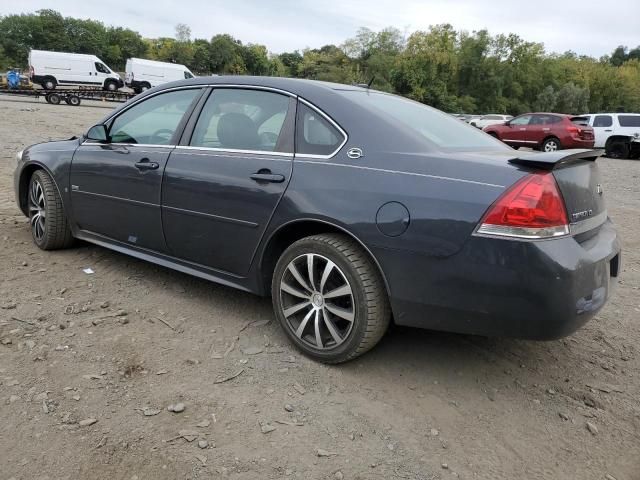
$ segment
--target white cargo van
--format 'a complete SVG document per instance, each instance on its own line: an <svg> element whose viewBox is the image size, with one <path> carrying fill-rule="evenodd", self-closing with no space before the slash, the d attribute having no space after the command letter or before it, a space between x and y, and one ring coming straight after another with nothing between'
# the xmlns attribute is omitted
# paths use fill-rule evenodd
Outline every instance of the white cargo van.
<svg viewBox="0 0 640 480"><path fill-rule="evenodd" d="M149 60L137 58L131 58L127 60L125 69L126 73L125 80L126 85L131 88L137 93L159 85L168 82L193 78L194 76L190 70L184 65Z"/></svg>
<svg viewBox="0 0 640 480"><path fill-rule="evenodd" d="M124 83L118 74L114 72L99 58L93 55L35 50L30 50L29 55L30 76L33 83L40 84L44 89L51 90L59 86L92 86L99 87L109 91L114 91L124 86Z"/></svg>

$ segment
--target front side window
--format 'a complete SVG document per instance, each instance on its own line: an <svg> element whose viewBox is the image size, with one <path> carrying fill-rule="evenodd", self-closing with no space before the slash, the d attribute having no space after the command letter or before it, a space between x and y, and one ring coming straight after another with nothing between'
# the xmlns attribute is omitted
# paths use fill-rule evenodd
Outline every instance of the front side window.
<svg viewBox="0 0 640 480"><path fill-rule="evenodd" d="M619 123L621 127L640 127L640 115L619 115L618 118Z"/></svg>
<svg viewBox="0 0 640 480"><path fill-rule="evenodd" d="M597 128L600 127L611 127L613 124L612 117L609 115L596 115L594 119L593 127Z"/></svg>
<svg viewBox="0 0 640 480"><path fill-rule="evenodd" d="M196 124L191 140L190 145L199 147L289 153L282 145L287 134L285 124L289 107L289 97L276 93L258 90L219 88L212 93L204 106Z"/></svg>
<svg viewBox="0 0 640 480"><path fill-rule="evenodd" d="M527 125L530 123L532 116L530 115L523 115L518 117L517 117L510 121L511 126L512 125L521 125L519 126Z"/></svg>
<svg viewBox="0 0 640 480"><path fill-rule="evenodd" d="M95 62L95 67L98 72L107 74L111 73L109 69L103 64L99 62Z"/></svg>
<svg viewBox="0 0 640 480"><path fill-rule="evenodd" d="M164 145L169 144L183 116L199 93L201 89L190 89L186 90L179 90L156 95L133 106L117 117L113 121L109 130L112 143L120 143Z"/></svg>
<svg viewBox="0 0 640 480"><path fill-rule="evenodd" d="M194 78L194 75L190 73L192 72L186 71L184 71L184 78L187 79Z"/></svg>
<svg viewBox="0 0 640 480"><path fill-rule="evenodd" d="M296 136L296 153L303 154L326 156L332 155L344 141L344 135L334 126L320 114L301 102L298 107L297 129Z"/></svg>

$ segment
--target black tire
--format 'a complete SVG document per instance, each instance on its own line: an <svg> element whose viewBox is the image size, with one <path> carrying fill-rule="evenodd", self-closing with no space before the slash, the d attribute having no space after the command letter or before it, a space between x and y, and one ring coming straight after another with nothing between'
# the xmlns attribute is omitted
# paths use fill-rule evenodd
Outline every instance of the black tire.
<svg viewBox="0 0 640 480"><path fill-rule="evenodd" d="M390 306L383 280L375 264L357 242L344 234L324 234L304 238L292 244L281 256L276 266L272 281L272 297L275 314L285 332L295 346L306 355L320 362L332 364L344 362L358 357L376 345L387 330L390 320ZM307 255L312 255L316 263L311 278L316 278L304 287L301 282L295 283L289 265L298 261L305 262ZM304 334L308 330L303 327L299 338L294 329L299 329L304 319L295 324L294 315L305 316L312 315L317 309L317 316L309 319L308 324L313 327L311 332ZM335 296L327 303L328 294L346 287L336 288L336 281L345 283L350 290L349 296ZM299 312L285 316L285 308L291 312L291 303L284 305L292 299L295 306L308 304ZM325 338L320 340L321 349L316 339L315 318L323 331ZM336 308L344 312L349 310L353 318L352 322L334 314ZM298 291L295 296L282 289L283 281L287 286L292 282ZM334 265L325 279L326 268L330 260ZM314 303L315 292L321 292L319 304ZM329 327L329 323L338 334L339 344ZM298 294L309 295L306 301ZM327 282L322 286L322 277ZM344 308L345 304L340 302L351 304Z"/></svg>
<svg viewBox="0 0 640 480"><path fill-rule="evenodd" d="M81 100L79 96L75 95L69 95L65 100L67 104L69 104L71 106L78 106L81 104Z"/></svg>
<svg viewBox="0 0 640 480"><path fill-rule="evenodd" d="M114 92L118 90L118 87L117 82L110 80L106 80L108 81L105 81L103 89L110 92Z"/></svg>
<svg viewBox="0 0 640 480"><path fill-rule="evenodd" d="M607 144L605 150L605 155L610 158L617 159L625 159L629 158L630 152L630 147L628 143L624 141L615 140Z"/></svg>
<svg viewBox="0 0 640 480"><path fill-rule="evenodd" d="M45 77L42 84L41 85L43 89L48 90L53 90L57 87L57 83L54 77Z"/></svg>
<svg viewBox="0 0 640 480"><path fill-rule="evenodd" d="M43 170L35 170L29 182L27 197L27 203L29 211L29 217L32 235L35 244L42 250L52 250L70 247L74 241L58 190L51 177Z"/></svg>
<svg viewBox="0 0 640 480"><path fill-rule="evenodd" d="M544 152L551 152L563 149L559 139L555 137L550 137L545 140L542 144L540 149Z"/></svg>
<svg viewBox="0 0 640 480"><path fill-rule="evenodd" d="M61 101L61 97L59 94L55 93L48 93L46 97L47 102L54 105L59 105Z"/></svg>

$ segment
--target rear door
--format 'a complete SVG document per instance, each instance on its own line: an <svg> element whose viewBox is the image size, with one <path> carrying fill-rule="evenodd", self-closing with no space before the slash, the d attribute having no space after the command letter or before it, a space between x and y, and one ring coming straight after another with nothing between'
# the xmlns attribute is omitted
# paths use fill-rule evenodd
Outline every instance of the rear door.
<svg viewBox="0 0 640 480"><path fill-rule="evenodd" d="M198 113L192 116L180 144L170 156L165 172L162 190L162 219L165 237L170 251L174 256L227 273L241 276L246 274L257 246L288 184L292 173L293 143L296 104L294 97L255 87L230 88L215 87Z"/></svg>
<svg viewBox="0 0 640 480"><path fill-rule="evenodd" d="M136 103L109 121L110 143L94 143L86 141L78 148L73 156L70 175L72 211L78 229L126 244L160 252L166 251L161 222L160 200L163 170L184 124L185 113L189 112L197 98L202 92L202 88L190 88L160 93Z"/></svg>
<svg viewBox="0 0 640 480"><path fill-rule="evenodd" d="M613 133L613 115L594 115L593 118L592 128L593 128L595 139L595 148L604 148L606 141Z"/></svg>

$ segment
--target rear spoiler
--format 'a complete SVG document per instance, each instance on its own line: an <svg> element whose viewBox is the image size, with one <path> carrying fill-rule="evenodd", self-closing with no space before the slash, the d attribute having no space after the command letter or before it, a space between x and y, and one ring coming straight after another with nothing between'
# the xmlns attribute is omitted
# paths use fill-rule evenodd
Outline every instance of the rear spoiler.
<svg viewBox="0 0 640 480"><path fill-rule="evenodd" d="M600 156L604 154L604 151L600 149L571 149L552 152L532 153L508 160L511 163L528 167L549 170L565 166L568 164L583 161L594 161Z"/></svg>

